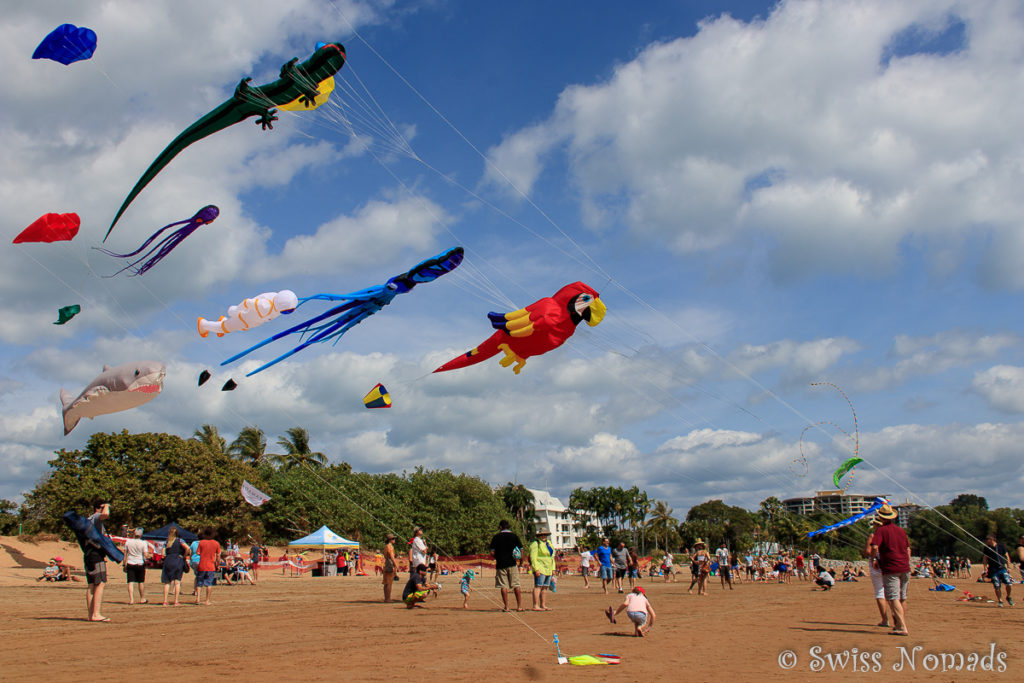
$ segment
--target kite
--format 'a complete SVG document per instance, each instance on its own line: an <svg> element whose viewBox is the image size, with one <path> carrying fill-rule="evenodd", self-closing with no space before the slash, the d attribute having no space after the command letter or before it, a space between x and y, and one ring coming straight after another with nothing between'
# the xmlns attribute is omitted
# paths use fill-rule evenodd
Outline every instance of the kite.
<svg viewBox="0 0 1024 683"><path fill-rule="evenodd" d="M292 334L297 334L306 339L290 351L250 372L245 376L251 376L280 362L315 343L338 339L353 327L388 304L399 294L411 291L417 284L430 282L455 269L464 259L463 247L454 247L432 258L422 262L406 272L391 278L384 284L345 294L321 294L300 298L298 306L312 300L341 301L346 302L306 321L285 330L223 361L222 366L235 361L279 339Z"/></svg>
<svg viewBox="0 0 1024 683"><path fill-rule="evenodd" d="M528 357L543 354L560 346L572 336L579 322L586 321L589 326L595 326L600 323L606 312L606 307L595 290L580 281L562 287L553 297L544 298L522 309L506 314L488 313L492 325L497 331L480 345L437 368L434 372L442 372L465 367L481 362L502 352L506 355L500 362L501 367L508 367L514 363L513 372L519 374Z"/></svg>
<svg viewBox="0 0 1024 683"><path fill-rule="evenodd" d="M117 547L109 536L100 533L89 519L73 511L68 511L61 517L74 533L77 541L83 552L91 545L101 550L105 556L115 562L120 563L124 558L123 554Z"/></svg>
<svg viewBox="0 0 1024 683"><path fill-rule="evenodd" d="M328 100L335 87L334 77L330 76L317 84L316 89L319 94L315 96L311 104L307 104L306 100L301 97L288 103L278 106L279 109L285 111L303 111L312 110L317 108Z"/></svg>
<svg viewBox="0 0 1024 683"><path fill-rule="evenodd" d="M888 502L884 499L878 496L871 506L863 509L859 512L850 517L838 522L808 533L807 536L809 538L848 526L875 512Z"/></svg>
<svg viewBox="0 0 1024 683"><path fill-rule="evenodd" d="M63 325L69 321L81 311L81 306L76 304L63 307L58 310L58 320L52 323L56 325Z"/></svg>
<svg viewBox="0 0 1024 683"><path fill-rule="evenodd" d="M363 399L364 405L368 409L390 408L392 404L390 395L382 384L378 383Z"/></svg>
<svg viewBox="0 0 1024 683"><path fill-rule="evenodd" d="M109 256L128 259L133 258L148 248L151 243L167 229L177 226L184 226L164 237L154 246L120 270L108 277L113 277L127 270L133 270L133 276L143 275L165 257L181 242L203 225L211 223L219 216L219 208L213 205L207 205L190 218L172 223L165 226L149 237L139 248L132 252L124 254L120 254L98 247L94 248Z"/></svg>
<svg viewBox="0 0 1024 683"><path fill-rule="evenodd" d="M272 499L261 491L245 480L243 480L241 491L242 496L245 501L254 506L259 507L263 504Z"/></svg>
<svg viewBox="0 0 1024 683"><path fill-rule="evenodd" d="M852 457L845 461L833 474L833 481L835 488L840 489L840 482L843 476L854 468L859 463L863 462L863 459L858 457Z"/></svg>
<svg viewBox="0 0 1024 683"><path fill-rule="evenodd" d="M253 116L259 117L256 123L265 130L273 128L273 122L277 120L275 108L297 101L307 109L314 108L317 97L321 95L317 85L334 76L344 65L347 56L343 47L340 43L328 43L317 48L310 58L300 64L297 57L282 66L279 80L262 86L250 86L251 77L242 79L236 87L233 96L184 130L166 147L141 176L124 201L114 218L104 238L104 242L122 215L134 199L161 170L179 153L193 143Z"/></svg>
<svg viewBox="0 0 1024 683"><path fill-rule="evenodd" d="M156 397L162 390L166 370L164 364L154 361L141 361L113 367L104 366L103 372L92 381L76 398L72 399L71 394L62 388L60 394L64 425L64 435L69 434L83 417L93 418L97 416L131 409L144 404Z"/></svg>
<svg viewBox="0 0 1024 683"><path fill-rule="evenodd" d="M88 59L92 57L97 46L97 37L94 31L85 27L78 27L72 24L62 24L49 33L36 48L32 56L33 59L49 59L67 65L77 61Z"/></svg>
<svg viewBox="0 0 1024 683"><path fill-rule="evenodd" d="M15 237L12 243L39 242L51 243L57 241L67 241L73 239L77 234L81 225L80 217L74 213L59 214L55 213L49 213L40 217Z"/></svg>
<svg viewBox="0 0 1024 683"><path fill-rule="evenodd" d="M202 317L197 318L197 326L200 337L206 338L211 331L220 337L231 332L247 330L272 320L282 314L291 314L298 305L298 297L290 290L283 290L279 292L269 292L260 294L252 298L247 298L238 305L229 307L226 316L222 316L216 321L208 320Z"/></svg>
<svg viewBox="0 0 1024 683"><path fill-rule="evenodd" d="M818 428L824 425L829 425L847 437L852 443L852 457L843 463L833 476L833 482L836 488L840 488L840 479L849 471L850 476L845 487L840 489L844 493L853 483L853 472L857 464L864 461L859 456L859 427L856 413L852 403L849 398L838 385L828 382L810 383L812 387L825 385L830 386L839 392L850 408L852 416L854 429L852 434L831 421L821 421L804 427L799 440L799 457L793 460L789 469L800 477L806 475L809 469L807 460L803 450L804 436L808 430ZM799 475L792 467L798 462L802 464L804 470L803 475Z"/></svg>

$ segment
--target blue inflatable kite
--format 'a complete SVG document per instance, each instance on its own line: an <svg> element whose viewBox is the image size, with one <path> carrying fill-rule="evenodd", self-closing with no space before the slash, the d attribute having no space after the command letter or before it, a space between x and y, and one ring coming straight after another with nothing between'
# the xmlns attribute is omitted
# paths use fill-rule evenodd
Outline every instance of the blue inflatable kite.
<svg viewBox="0 0 1024 683"><path fill-rule="evenodd" d="M882 507L887 501L881 497L877 497L872 505L862 510L858 513L848 518L834 524L832 524L807 534L808 538L823 534L837 529L851 525L867 516L872 514Z"/></svg>
<svg viewBox="0 0 1024 683"><path fill-rule="evenodd" d="M88 59L92 57L97 46L97 34L87 27L78 27L72 24L62 24L56 28L43 39L32 55L32 59L49 59L67 65L77 61Z"/></svg>
<svg viewBox="0 0 1024 683"><path fill-rule="evenodd" d="M282 361L315 343L338 339L350 329L391 302L399 294L411 291L417 284L430 282L455 269L464 259L463 247L455 247L415 266L405 273L392 277L384 284L345 294L321 294L300 298L298 307L311 300L342 301L346 302L304 322L287 329L223 361L222 366L235 361L272 342L292 334L309 337L295 348L250 372L245 376L251 376Z"/></svg>

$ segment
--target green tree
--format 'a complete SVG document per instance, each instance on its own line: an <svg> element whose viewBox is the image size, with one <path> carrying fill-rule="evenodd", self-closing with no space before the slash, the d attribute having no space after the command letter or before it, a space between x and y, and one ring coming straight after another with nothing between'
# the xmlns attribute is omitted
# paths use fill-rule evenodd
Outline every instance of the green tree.
<svg viewBox="0 0 1024 683"><path fill-rule="evenodd" d="M165 434L131 434L125 431L118 434L95 433L83 450L60 450L50 462L50 473L26 497L24 506L27 524L33 530L68 534L60 516L67 510L91 511L91 503L97 497L107 498L112 504L111 518L107 525L111 530L127 524L156 528L172 521L192 530L210 524L236 536L260 531L260 525L252 516L252 507L242 504L239 493L243 479L251 473L250 467L213 452L196 441Z"/></svg>
<svg viewBox="0 0 1024 683"><path fill-rule="evenodd" d="M229 454L226 439L220 436L217 426L204 424L201 428L194 431L192 438L202 444L216 453L223 454Z"/></svg>
<svg viewBox="0 0 1024 683"><path fill-rule="evenodd" d="M286 429L286 436L279 437L277 443L286 451L281 455L273 456L275 461L279 463L285 469L307 466L312 467L323 467L327 461L326 457L323 453L311 451L310 438L307 430L297 426Z"/></svg>
<svg viewBox="0 0 1024 683"><path fill-rule="evenodd" d="M260 464L264 459L266 455L267 442L264 432L256 426L246 426L240 432L235 440L230 444L228 451L231 455L244 462L254 465Z"/></svg>
<svg viewBox="0 0 1024 683"><path fill-rule="evenodd" d="M646 523L646 527L652 534L657 543L659 540L663 542L663 549L667 551L670 549L670 537L678 540L678 533L676 529L679 523L673 515L674 510L664 501L655 501L654 505L651 511L650 516Z"/></svg>
<svg viewBox="0 0 1024 683"><path fill-rule="evenodd" d="M518 524L519 530L527 536L532 536L534 531L534 522L536 514L534 494L522 484L515 484L509 482L499 489L498 493L501 498L505 508Z"/></svg>
<svg viewBox="0 0 1024 683"><path fill-rule="evenodd" d="M19 518L16 513L19 507L17 503L6 499L0 499L0 535L12 535L18 530L19 522Z"/></svg>

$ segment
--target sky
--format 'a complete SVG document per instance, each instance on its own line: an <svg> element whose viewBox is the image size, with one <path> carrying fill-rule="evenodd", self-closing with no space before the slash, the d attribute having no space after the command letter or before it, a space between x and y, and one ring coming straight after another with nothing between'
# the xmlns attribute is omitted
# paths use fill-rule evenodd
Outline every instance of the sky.
<svg viewBox="0 0 1024 683"><path fill-rule="evenodd" d="M1024 277L1024 96L1024 15L1020 2L909 1L479 3L471 0L228 2L114 0L90 4L57 0L7 7L1 28L0 223L9 240L44 212L77 212L83 228L72 242L0 248L0 497L18 500L44 476L56 450L81 448L94 432L161 431L188 437L206 423L231 440L248 424L266 431L272 452L287 428L301 425L328 459L374 473L438 467L549 491L565 500L575 486L638 486L678 511L712 498L753 509L767 496L796 497L831 488L831 471L855 453L863 458L848 491L940 506L964 491L985 496L992 506L1020 507L1024 476L1024 357L1019 314ZM344 293L375 285L456 244L467 251L458 270L409 292L331 345L316 345L249 379L244 374L292 347L283 339L227 367L218 363L297 320L281 318L255 330L201 340L194 324L260 292ZM175 135L231 95L240 78L269 83L286 60L308 57L318 40L342 42L349 57L330 101L313 112L282 113L272 132L246 121L187 147L134 201L104 244L103 235L135 180ZM519 309L577 280L596 288L609 311L599 326L581 325L565 346L530 360L518 376L493 360L441 375L430 371L491 335L486 313ZM84 421L63 437L59 391L77 395L105 366L149 359L167 364L165 390L143 407ZM131 251L159 228L211 203L221 212L143 277L110 277L121 265L93 247ZM65 21L92 28L99 36L94 58L68 66L29 58L40 39ZM395 401L389 410L365 410L361 398L380 381ZM83 312L65 326L53 326L59 307L79 303ZM326 309L314 300L294 314L307 317ZM218 391L229 376L240 383L234 392ZM196 386L204 368L214 379Z"/></svg>

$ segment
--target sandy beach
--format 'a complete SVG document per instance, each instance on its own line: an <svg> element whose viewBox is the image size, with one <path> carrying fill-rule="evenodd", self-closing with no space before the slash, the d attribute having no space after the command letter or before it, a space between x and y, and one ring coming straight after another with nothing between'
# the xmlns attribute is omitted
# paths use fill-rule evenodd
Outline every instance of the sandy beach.
<svg viewBox="0 0 1024 683"><path fill-rule="evenodd" d="M956 593L928 592L931 580L912 581L909 605L910 638L894 637L874 625L878 620L869 582L839 583L828 593L811 590L810 584L741 584L724 592L713 576L708 597L687 594L688 572L675 584L658 578L641 580L657 613L657 623L646 639L634 638L624 617L612 626L601 611L621 598L616 594L603 595L597 581L586 591L581 577L564 577L550 600L551 612L502 613L491 573L474 582L469 611L462 609L457 577L441 577L441 594L419 610L382 602L379 577L282 577L280 570L262 572L258 586L216 586L211 607L162 607L158 571L147 575L147 605L128 605L124 574L111 564L103 611L111 623L85 622L85 583L36 583L42 569L23 566L60 554L77 567L82 559L76 545L56 542L30 543L0 536L0 587L4 616L0 631L4 644L0 658L4 681L73 677L122 679L168 675L168 667L199 680L267 676L280 680L479 680L582 680L596 676L616 680L721 680L724 671L730 680L822 680L889 675L901 680L972 680L1019 677L1024 667L1024 606L999 609L995 604L958 602L962 589L990 598L991 586L960 581ZM564 655L612 653L622 656L620 666L559 666L552 641L557 632ZM966 671L972 652L977 656L976 671ZM964 656L962 671L955 671L959 653ZM993 674L980 669L988 663L996 669Z"/></svg>

